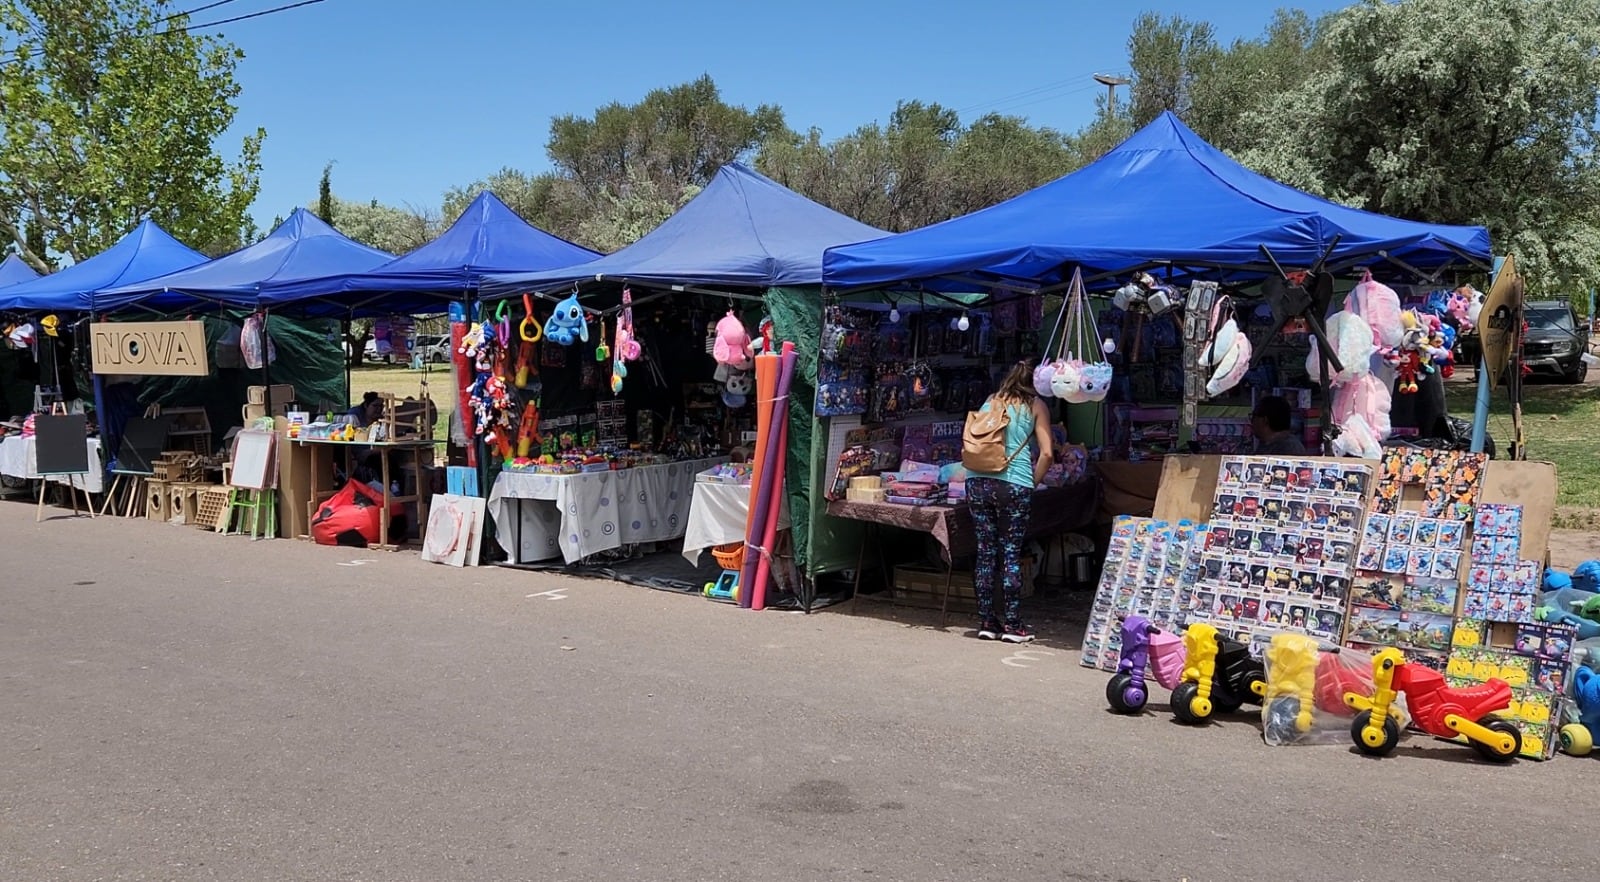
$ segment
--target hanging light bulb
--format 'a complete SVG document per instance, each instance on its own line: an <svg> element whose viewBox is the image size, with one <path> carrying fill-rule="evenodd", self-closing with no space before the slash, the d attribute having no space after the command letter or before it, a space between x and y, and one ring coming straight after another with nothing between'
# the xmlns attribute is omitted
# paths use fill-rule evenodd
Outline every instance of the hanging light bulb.
<svg viewBox="0 0 1600 882"><path fill-rule="evenodd" d="M963 313L956 323L956 327L960 331L964 332L970 329L970 322L966 313Z"/></svg>
<svg viewBox="0 0 1600 882"><path fill-rule="evenodd" d="M1106 337L1102 343L1101 348L1103 353L1108 355L1115 353L1117 347L1115 342L1110 337Z"/></svg>
<svg viewBox="0 0 1600 882"><path fill-rule="evenodd" d="M901 319L901 315L896 305L891 307L888 318L890 323L899 323Z"/></svg>

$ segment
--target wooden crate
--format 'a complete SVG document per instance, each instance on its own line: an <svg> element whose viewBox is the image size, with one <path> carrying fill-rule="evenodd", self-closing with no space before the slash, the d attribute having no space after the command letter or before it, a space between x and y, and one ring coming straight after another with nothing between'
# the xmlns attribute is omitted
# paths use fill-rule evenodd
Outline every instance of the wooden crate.
<svg viewBox="0 0 1600 882"><path fill-rule="evenodd" d="M145 481L144 494L144 503L146 518L153 521L165 522L170 519L170 506L168 481L152 478Z"/></svg>

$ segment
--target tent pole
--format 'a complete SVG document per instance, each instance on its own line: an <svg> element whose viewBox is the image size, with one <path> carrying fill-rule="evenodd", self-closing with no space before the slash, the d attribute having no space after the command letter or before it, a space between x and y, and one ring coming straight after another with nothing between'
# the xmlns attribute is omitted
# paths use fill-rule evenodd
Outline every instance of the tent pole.
<svg viewBox="0 0 1600 882"><path fill-rule="evenodd" d="M1480 358L1477 370L1477 389L1470 451L1476 453L1482 453L1485 447L1487 423L1490 400L1490 379L1486 360L1483 356L1480 345ZM1491 291L1504 263L1504 257L1495 257L1489 285Z"/></svg>
<svg viewBox="0 0 1600 882"><path fill-rule="evenodd" d="M88 362L91 370L92 388L97 425L102 443L101 460L103 486L109 488L109 483L105 482L112 459L120 448L120 437L114 437L108 430L103 376L94 367L92 326L95 320L95 314L91 312L89 318L91 330Z"/></svg>
<svg viewBox="0 0 1600 882"><path fill-rule="evenodd" d="M353 320L353 309L351 314L341 322L341 353L343 354L345 387L344 392L344 401L347 407L351 404L351 383L352 379L351 368L352 353L344 353L343 349L351 340L350 333Z"/></svg>

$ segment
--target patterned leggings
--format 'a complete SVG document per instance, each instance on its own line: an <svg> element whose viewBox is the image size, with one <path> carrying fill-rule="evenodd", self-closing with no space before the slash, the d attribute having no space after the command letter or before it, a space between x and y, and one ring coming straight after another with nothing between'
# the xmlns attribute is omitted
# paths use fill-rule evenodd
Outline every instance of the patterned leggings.
<svg viewBox="0 0 1600 882"><path fill-rule="evenodd" d="M977 550L974 581L980 619L984 622L994 621L997 596L1003 591L1003 624L1010 626L1019 625L1022 583L1021 554L1023 541L1030 519L1032 490L1006 481L974 477L967 480L967 494L975 526Z"/></svg>

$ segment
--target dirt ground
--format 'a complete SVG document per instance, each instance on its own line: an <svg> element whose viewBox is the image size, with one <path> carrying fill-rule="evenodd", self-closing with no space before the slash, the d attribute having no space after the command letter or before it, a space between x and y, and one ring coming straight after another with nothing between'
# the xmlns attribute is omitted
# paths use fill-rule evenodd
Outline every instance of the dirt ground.
<svg viewBox="0 0 1600 882"><path fill-rule="evenodd" d="M1552 531L1549 543L1550 563L1553 568L1569 571L1579 563L1591 559L1600 559L1600 534L1586 531L1557 529Z"/></svg>

